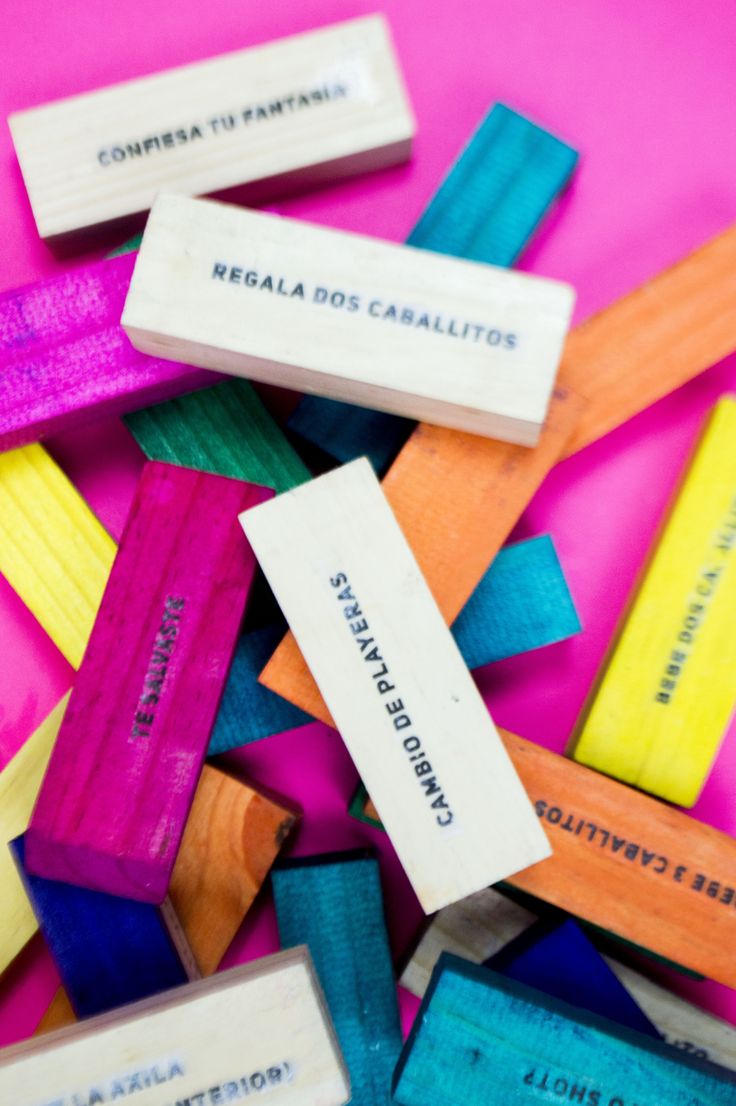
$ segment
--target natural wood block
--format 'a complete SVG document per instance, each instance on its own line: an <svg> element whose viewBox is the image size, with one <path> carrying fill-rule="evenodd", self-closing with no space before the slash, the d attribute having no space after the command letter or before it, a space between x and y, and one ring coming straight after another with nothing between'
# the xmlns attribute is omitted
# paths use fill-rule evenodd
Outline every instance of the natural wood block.
<svg viewBox="0 0 736 1106"><path fill-rule="evenodd" d="M368 406L530 446L536 444L546 414L574 301L573 288L559 282L501 270L243 208L173 195L157 198L149 217L121 321L135 348L159 358L184 359L199 366Z"/></svg>
<svg viewBox="0 0 736 1106"><path fill-rule="evenodd" d="M411 246L508 268L514 263L569 180L578 159L576 151L517 112L497 102L486 115L459 154L406 241ZM314 396L305 396L289 419L289 427L343 464L366 454L379 474L383 472L413 428L407 420Z"/></svg>
<svg viewBox="0 0 736 1106"><path fill-rule="evenodd" d="M560 1101L612 1106L659 1106L664 1102L704 1106L736 1103L736 1074L677 1053L662 1042L545 995L540 991L443 953L395 1073L394 1099L403 1106L443 1106L449 1101L475 1103L495 1101L518 1104Z"/></svg>
<svg viewBox="0 0 736 1106"><path fill-rule="evenodd" d="M410 154L415 125L384 18L371 15L11 114L9 123L40 237L53 240L146 213L158 192L172 189L191 196L238 188L238 198L263 199L302 184L313 184L401 162Z"/></svg>
<svg viewBox="0 0 736 1106"><path fill-rule="evenodd" d="M351 1106L384 1106L389 1100L392 1074L402 1046L402 1040L392 959L387 936L378 861L367 851L308 857L276 866L271 876L281 945L285 948L308 944L333 1019L335 1031L349 1074L352 1090Z"/></svg>
<svg viewBox="0 0 736 1106"><path fill-rule="evenodd" d="M35 918L8 846L10 841L26 830L36 798L67 703L66 695L0 773L0 972L4 971L38 929Z"/></svg>
<svg viewBox="0 0 736 1106"><path fill-rule="evenodd" d="M309 479L311 475L250 384L243 380L228 380L208 388L133 413L125 417L126 424L147 457L271 487L279 493Z"/></svg>
<svg viewBox="0 0 736 1106"><path fill-rule="evenodd" d="M722 398L708 420L694 455L686 469L668 517L661 529L573 736L572 755L580 762L678 804L692 807L702 790L736 704L736 637L733 632L733 613L736 608L736 398Z"/></svg>
<svg viewBox="0 0 736 1106"><path fill-rule="evenodd" d="M277 599L293 629L359 771L369 787L409 879L427 913L547 856L549 847L474 684L367 461L363 458L241 514L243 527ZM477 847L483 839L491 843L486 851Z"/></svg>
<svg viewBox="0 0 736 1106"><path fill-rule="evenodd" d="M122 256L65 272L40 282L0 293L0 450L28 443L94 419L126 412L214 382L213 375L186 365L141 356L131 345L120 326L123 305L136 257Z"/></svg>
<svg viewBox="0 0 736 1106"><path fill-rule="evenodd" d="M160 902L165 895L238 634L256 561L237 524L237 512L272 496L269 489L151 461L144 470L102 602L28 830L26 845L27 866L32 873L144 901Z"/></svg>
<svg viewBox="0 0 736 1106"><path fill-rule="evenodd" d="M0 571L41 624L60 651L74 668L80 664L115 554L115 544L60 468L41 445L33 444L0 455Z"/></svg>
<svg viewBox="0 0 736 1106"><path fill-rule="evenodd" d="M341 1106L349 1100L350 1087L308 951L304 947L268 957L80 1023L73 1028L4 1049L0 1061L0 1097L15 1106L35 1106L40 1102L63 1106L106 1102L132 1095L140 1106L236 1101L267 1090L269 1101L305 1106Z"/></svg>

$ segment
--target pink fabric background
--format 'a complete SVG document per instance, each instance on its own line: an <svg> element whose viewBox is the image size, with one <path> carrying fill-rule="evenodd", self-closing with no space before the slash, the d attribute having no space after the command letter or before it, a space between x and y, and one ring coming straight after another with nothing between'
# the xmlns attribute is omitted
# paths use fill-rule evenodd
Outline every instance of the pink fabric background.
<svg viewBox="0 0 736 1106"><path fill-rule="evenodd" d="M279 204L276 209L313 221L403 240L448 166L489 105L501 99L571 142L583 154L576 181L525 258L523 268L571 281L579 289L577 320L587 317L725 227L736 213L736 146L732 140L736 79L733 54L736 13L730 0L695 6L685 0L468 0L464 3L384 0L420 126L412 164ZM516 537L552 532L586 629L572 641L484 669L479 684L496 721L556 750L562 750L703 414L720 394L736 387L736 358L729 359L553 472L519 524ZM5 0L0 114L55 98L371 11L375 4L361 0L278 0L264 5L211 0L205 5L177 1L29 0L13 5ZM344 810L357 775L335 733L318 724L264 742L235 757L249 775L303 804L305 816L295 848L300 854L373 842L380 848L391 936L396 955L405 949L421 914L385 836L348 818ZM0 765L5 763L71 683L72 672L5 582L0 580ZM114 536L119 537L141 463L138 449L120 422L108 422L53 440L51 449ZM8 132L0 126L0 288L50 275L60 268L37 237ZM0 984L0 1044L31 1033L58 981L38 938ZM729 735L694 815L730 833L736 832L736 739ZM231 965L277 948L271 903L262 896L225 962ZM736 997L724 988L674 977L677 988L736 1022ZM406 1021L416 1006L409 996L401 996Z"/></svg>

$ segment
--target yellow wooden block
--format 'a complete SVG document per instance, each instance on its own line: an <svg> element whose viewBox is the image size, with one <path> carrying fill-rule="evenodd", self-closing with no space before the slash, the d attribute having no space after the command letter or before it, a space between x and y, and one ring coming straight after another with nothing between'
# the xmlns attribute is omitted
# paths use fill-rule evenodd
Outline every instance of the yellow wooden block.
<svg viewBox="0 0 736 1106"><path fill-rule="evenodd" d="M110 571L116 550L114 542L56 463L41 445L32 444L0 455L0 571L41 624L70 664L77 669L80 664Z"/></svg>
<svg viewBox="0 0 736 1106"><path fill-rule="evenodd" d="M736 703L736 636L733 617L736 610L736 397L725 397L718 403L705 428L672 507L572 739L574 759L682 806L692 806L698 798Z"/></svg>
<svg viewBox="0 0 736 1106"><path fill-rule="evenodd" d="M67 694L47 717L0 774L0 889L0 973L7 967L35 933L38 926L7 843L26 830L40 785L68 700Z"/></svg>

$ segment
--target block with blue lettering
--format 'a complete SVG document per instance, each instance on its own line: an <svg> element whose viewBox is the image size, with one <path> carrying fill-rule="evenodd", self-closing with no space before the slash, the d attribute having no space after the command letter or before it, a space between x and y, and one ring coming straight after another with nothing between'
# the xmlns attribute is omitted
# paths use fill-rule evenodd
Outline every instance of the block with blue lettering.
<svg viewBox="0 0 736 1106"><path fill-rule="evenodd" d="M499 102L486 115L451 168L407 239L407 245L503 267L512 266L570 179L578 159L577 152L561 140ZM409 420L330 400L309 396L303 398L288 423L290 429L343 464L362 455L367 455L379 475L387 468L414 426Z"/></svg>
<svg viewBox="0 0 736 1106"><path fill-rule="evenodd" d="M686 1056L662 1042L551 997L490 970L445 953L440 958L394 1075L393 1094L399 1106L446 1106L449 1102L477 1106L498 1102L510 1106L558 1106L573 1103L582 1106L734 1106L736 1102L736 1073Z"/></svg>
<svg viewBox="0 0 736 1106"><path fill-rule="evenodd" d="M286 863L271 871L274 897L282 948L308 944L325 995L352 1085L352 1106L388 1106L391 1077L402 1046L394 973L385 924L378 862L369 850L363 850L310 857Z"/></svg>
<svg viewBox="0 0 736 1106"><path fill-rule="evenodd" d="M607 1018L644 1034L661 1039L661 1035L577 923L572 918L552 923L543 920L534 924L485 961L484 965L518 982L534 987L548 995Z"/></svg>
<svg viewBox="0 0 736 1106"><path fill-rule="evenodd" d="M199 969L169 900L157 906L38 877L29 873L24 865L24 836L20 836L9 844L41 930L77 1017L88 1017L158 993L200 977Z"/></svg>

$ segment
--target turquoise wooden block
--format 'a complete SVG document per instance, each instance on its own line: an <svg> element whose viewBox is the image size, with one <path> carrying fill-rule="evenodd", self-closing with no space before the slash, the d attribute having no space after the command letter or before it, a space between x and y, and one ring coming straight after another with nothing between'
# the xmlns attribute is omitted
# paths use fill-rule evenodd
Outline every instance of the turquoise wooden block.
<svg viewBox="0 0 736 1106"><path fill-rule="evenodd" d="M385 924L378 862L368 851L361 851L310 857L280 865L272 871L273 892L282 947L286 948L305 943L309 946L335 1027L338 1041L350 1075L353 1106L388 1106L392 1075L402 1045L395 980Z"/></svg>
<svg viewBox="0 0 736 1106"><path fill-rule="evenodd" d="M496 104L487 114L448 173L406 241L411 246L508 268L516 261L548 211L571 178L578 159L577 151L504 104ZM360 456L367 455L379 475L390 463L415 424L391 415L315 397L303 397L288 423L290 429L343 464Z"/></svg>
<svg viewBox="0 0 736 1106"><path fill-rule="evenodd" d="M507 1106L543 1106L548 1103L590 1106L734 1106L736 1102L736 1073L690 1058L659 1041L545 995L539 991L446 953L440 958L394 1075L393 1098L402 1106L481 1106L502 1103Z"/></svg>

